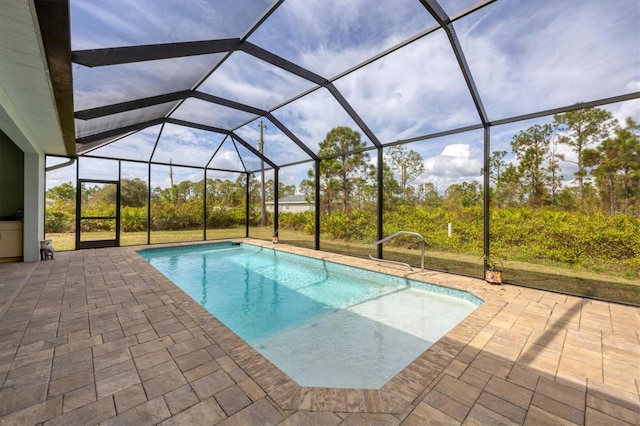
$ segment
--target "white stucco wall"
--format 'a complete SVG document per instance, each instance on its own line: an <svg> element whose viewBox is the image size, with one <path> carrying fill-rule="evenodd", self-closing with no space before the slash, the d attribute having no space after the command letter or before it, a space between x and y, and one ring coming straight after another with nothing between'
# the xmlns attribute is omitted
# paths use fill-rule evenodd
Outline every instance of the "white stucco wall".
<svg viewBox="0 0 640 426"><path fill-rule="evenodd" d="M44 238L44 189L45 185L44 166L44 155L39 153L33 153L25 152L24 161L24 234L23 257L25 262L37 261L40 259L39 248L39 242Z"/></svg>

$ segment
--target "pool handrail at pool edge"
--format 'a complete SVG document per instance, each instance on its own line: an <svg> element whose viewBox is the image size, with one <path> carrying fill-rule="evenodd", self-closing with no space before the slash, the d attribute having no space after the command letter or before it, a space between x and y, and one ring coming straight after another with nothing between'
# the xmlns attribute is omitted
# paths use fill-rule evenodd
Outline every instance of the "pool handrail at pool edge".
<svg viewBox="0 0 640 426"><path fill-rule="evenodd" d="M381 261L383 262L402 265L407 266L413 273L413 267L409 264L404 262L382 259L374 258L371 253L371 249L399 235L412 235L416 236L420 239L421 243L421 272L424 272L424 258L425 242L424 237L420 234L416 232L408 231L398 231L394 233L374 242L368 246L368 255L371 260Z"/></svg>

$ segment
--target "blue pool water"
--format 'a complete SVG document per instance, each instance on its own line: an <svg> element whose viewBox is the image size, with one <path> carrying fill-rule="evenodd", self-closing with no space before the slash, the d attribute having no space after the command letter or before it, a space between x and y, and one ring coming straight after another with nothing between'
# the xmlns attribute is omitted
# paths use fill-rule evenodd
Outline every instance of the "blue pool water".
<svg viewBox="0 0 640 426"><path fill-rule="evenodd" d="M379 388L477 307L482 301L469 293L413 281L243 243L216 243L202 245L163 249L140 250L140 255L242 338L303 386L317 386L363 388Z"/></svg>

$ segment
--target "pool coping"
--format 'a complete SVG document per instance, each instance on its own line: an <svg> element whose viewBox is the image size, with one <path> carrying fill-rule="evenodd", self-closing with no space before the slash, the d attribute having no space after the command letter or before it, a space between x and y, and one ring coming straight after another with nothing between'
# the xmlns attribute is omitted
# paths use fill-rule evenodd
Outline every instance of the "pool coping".
<svg viewBox="0 0 640 426"><path fill-rule="evenodd" d="M276 245L266 241L247 238L233 238L223 240L189 243L171 243L153 246L156 248L166 248L190 245L203 245L219 242L236 241L369 270L427 283L469 292L483 301L481 305L379 389L312 387L301 386L233 332L140 256L138 252L150 247L136 246L131 247L141 262L150 268L157 283L177 304L180 308L188 312L193 319L248 376L259 385L270 398L283 410L325 411L354 413L358 412L400 414L415 407L434 386L452 364L469 343L506 304L499 301L500 293L507 291L508 286L493 286L480 279L459 276L437 271L411 272L407 271L397 265L283 244Z"/></svg>

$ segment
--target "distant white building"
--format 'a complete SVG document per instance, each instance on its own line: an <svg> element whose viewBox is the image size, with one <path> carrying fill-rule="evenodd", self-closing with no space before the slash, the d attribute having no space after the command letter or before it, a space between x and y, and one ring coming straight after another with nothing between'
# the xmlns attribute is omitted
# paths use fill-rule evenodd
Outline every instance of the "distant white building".
<svg viewBox="0 0 640 426"><path fill-rule="evenodd" d="M309 211L314 211L314 200L307 201L305 196L301 195L294 195L281 198L278 202L278 208L279 212L284 212L299 213ZM274 201L266 201L266 208L268 212L274 212Z"/></svg>

